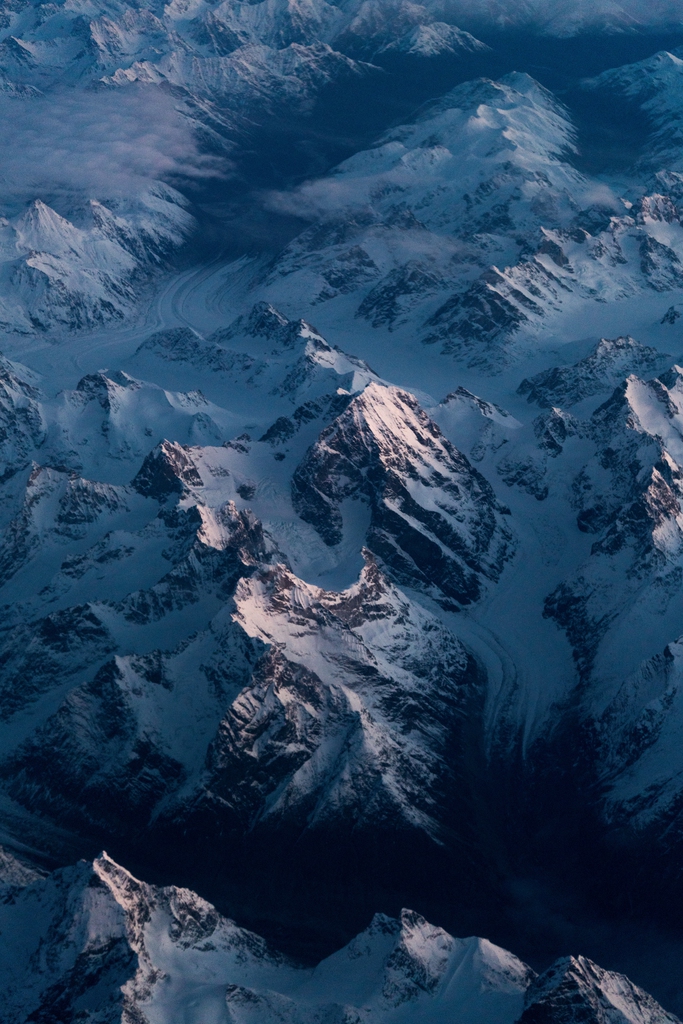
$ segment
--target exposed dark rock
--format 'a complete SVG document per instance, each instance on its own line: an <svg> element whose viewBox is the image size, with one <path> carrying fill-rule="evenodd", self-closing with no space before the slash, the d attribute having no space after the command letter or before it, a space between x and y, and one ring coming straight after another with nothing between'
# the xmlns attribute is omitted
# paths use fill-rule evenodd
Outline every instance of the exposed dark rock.
<svg viewBox="0 0 683 1024"><path fill-rule="evenodd" d="M479 598L484 580L497 578L511 548L511 535L500 518L502 512L488 483L446 439L409 394L395 389L370 384L322 434L295 472L292 486L293 504L301 516L315 528L330 547L341 542L343 531L342 503L351 497L368 503L372 514L367 543L400 582L439 590L442 596L465 605Z"/></svg>
<svg viewBox="0 0 683 1024"><path fill-rule="evenodd" d="M132 487L145 497L151 497L163 502L173 495L182 493L185 486L202 486L202 480L189 454L190 449L175 442L163 441L146 457L139 471L132 482Z"/></svg>

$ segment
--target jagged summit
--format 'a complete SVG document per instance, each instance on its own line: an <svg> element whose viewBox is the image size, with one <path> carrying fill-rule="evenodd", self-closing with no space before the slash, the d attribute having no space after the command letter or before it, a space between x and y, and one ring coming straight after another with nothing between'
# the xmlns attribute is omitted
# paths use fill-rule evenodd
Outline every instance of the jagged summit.
<svg viewBox="0 0 683 1024"><path fill-rule="evenodd" d="M677 1018L663 1010L649 995L622 975L604 970L583 956L562 958L533 981L525 994L525 1007L518 1024L541 1024L546 1021L561 1021L573 1024L582 1021L603 1021L618 1024L675 1024Z"/></svg>
<svg viewBox="0 0 683 1024"><path fill-rule="evenodd" d="M601 339L590 354L571 366L550 368L529 379L522 380L517 393L528 396L528 400L546 408L554 406L571 406L595 394L609 391L631 374L652 372L670 361L670 356L655 349L641 344L629 336L612 339Z"/></svg>
<svg viewBox="0 0 683 1024"><path fill-rule="evenodd" d="M282 329L288 327L289 323L288 319L271 304L264 301L255 304L250 312L246 317L242 315L236 318L230 326L226 328L223 337L227 340L236 336L245 335L253 337L263 337L274 340L278 339L283 334Z"/></svg>
<svg viewBox="0 0 683 1024"><path fill-rule="evenodd" d="M298 466L292 481L293 504L304 520L311 523L330 547L340 543L344 535L343 501L356 500L369 505L370 519L367 543L399 581L428 588L435 585L444 597L465 605L479 598L484 580L497 578L512 550L512 536L502 517L504 513L486 482L462 454L453 447L412 396L396 388L371 383L325 431Z"/></svg>
<svg viewBox="0 0 683 1024"><path fill-rule="evenodd" d="M438 55L472 53L488 49L487 45L465 31L444 22L435 21L430 24L419 25L398 39L388 42L378 50L378 54L395 52L427 57L433 57Z"/></svg>
<svg viewBox="0 0 683 1024"><path fill-rule="evenodd" d="M146 497L152 497L164 502L171 494L181 494L185 485L201 485L202 481L193 462L181 445L165 440L147 456L140 470L132 482L133 488Z"/></svg>
<svg viewBox="0 0 683 1024"><path fill-rule="evenodd" d="M118 1024L133 1020L170 1020L182 1015L197 1019L228 1013L228 1018L255 1023L282 1019L295 1024L314 1024L322 1019L436 1024L449 1017L477 1024L510 1024L560 1019L569 1022L608 1020L620 1024L658 1024L677 1020L625 977L607 972L583 958L561 960L540 977L512 954L479 938L456 939L408 909L397 919L378 913L365 931L314 968L302 968L273 951L255 934L239 927L190 890L173 887L157 887L141 882L104 853L91 862L82 861L33 883L26 879L13 904L1 906L0 963L4 994L3 1019L12 1024L47 1015Z"/></svg>
<svg viewBox="0 0 683 1024"><path fill-rule="evenodd" d="M69 221L62 217L41 200L35 200L16 223L17 244L31 251L47 251L57 255L73 252L82 246L81 234Z"/></svg>

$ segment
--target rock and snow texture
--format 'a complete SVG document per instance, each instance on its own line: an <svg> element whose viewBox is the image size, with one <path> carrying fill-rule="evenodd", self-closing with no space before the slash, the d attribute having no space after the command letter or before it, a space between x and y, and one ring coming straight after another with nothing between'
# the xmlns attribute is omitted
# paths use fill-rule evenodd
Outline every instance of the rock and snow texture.
<svg viewBox="0 0 683 1024"><path fill-rule="evenodd" d="M128 370L105 369L82 376L73 387L54 393L50 379L0 355L0 473L7 479L32 461L93 478L102 474L117 483L128 483L151 447L166 438L189 445L219 445L238 435L244 424L259 418L270 445L286 441L323 416L378 377L365 362L330 345L305 321L290 321L264 302L230 326L204 339L189 329L178 328L154 333L143 342L126 364ZM178 391L178 382L191 379L194 385L190 391Z"/></svg>
<svg viewBox="0 0 683 1024"><path fill-rule="evenodd" d="M645 661L632 675L625 679L598 719L596 734L598 739L601 769L610 782L607 797L607 817L612 823L631 822L642 828L654 824L666 828L677 821L680 795L680 740L683 729L683 709L681 705L681 667L682 643L680 638L666 646L664 651Z"/></svg>
<svg viewBox="0 0 683 1024"><path fill-rule="evenodd" d="M352 818L356 832L395 827L398 821L440 838L449 789L456 785L458 749L464 754L466 742L460 732L464 710L474 711L481 696L475 669L461 643L386 581L374 563L369 561L357 585L339 594L306 586L281 565L241 583L236 594L236 619L247 633L271 647L256 669L252 684L243 690L223 720L211 752L209 802L216 797L252 827L293 818L310 830L324 825L333 831L338 816ZM453 750L453 771L445 765L445 750Z"/></svg>
<svg viewBox="0 0 683 1024"><path fill-rule="evenodd" d="M449 289L459 280L468 298L457 298L462 319L480 336L494 331L490 308L497 305L498 333L523 316L517 305L532 302L523 296L515 306L515 284L497 270L500 280L480 276L493 259L505 266L519 257L519 236L568 225L577 207L573 195L586 189L581 177L558 155L573 146L573 129L563 108L527 75L511 74L498 83L482 80L461 85L423 112L415 122L393 130L369 150L342 163L330 179L309 184L287 202L303 210L320 209L319 222L289 245L268 278L274 297L295 284L320 303L348 293L358 293L357 315L375 325L397 328L412 316L425 338L455 333L455 298L445 307ZM561 286L552 272L530 266L528 271L555 292ZM425 322L428 308L433 309L429 327Z"/></svg>
<svg viewBox="0 0 683 1024"><path fill-rule="evenodd" d="M650 995L630 982L625 976L604 970L583 956L560 959L532 982L526 993L524 1011L519 1019L519 1024L544 1024L557 1021L569 1024L578 1024L583 1021L598 1024L674 1024L677 1018L663 1010Z"/></svg>
<svg viewBox="0 0 683 1024"><path fill-rule="evenodd" d="M548 369L521 383L517 392L543 408L568 407L615 387L630 374L647 374L666 363L668 356L649 346L644 346L629 336L612 339L602 339L591 353L583 359L572 365Z"/></svg>
<svg viewBox="0 0 683 1024"><path fill-rule="evenodd" d="M292 402L299 406L337 391L355 393L378 377L367 363L329 344L313 326L302 319L290 320L271 304L263 301L255 304L248 314L238 316L228 327L217 330L204 340L185 327L154 333L137 348L131 364L137 371L158 379L177 380L178 372L190 373L223 402L227 399L233 411L243 406L253 411L266 403L270 426L273 410L291 413Z"/></svg>
<svg viewBox="0 0 683 1024"><path fill-rule="evenodd" d="M379 70L334 50L328 43L344 14L322 0L312 3L265 1L257 5L223 4L190 12L181 6L156 3L143 7L116 3L80 10L65 4L18 4L0 27L0 119L12 125L28 124L24 136L19 128L11 146L29 153L11 152L3 169L4 194L0 217L0 329L24 335L46 332L58 338L75 329L92 329L143 315L142 301L176 252L197 229L186 199L169 181L185 190L226 169L222 158L253 125L284 110L304 115L324 88ZM53 168L53 151L61 152L56 173ZM111 124L111 137L101 129L102 120Z"/></svg>
<svg viewBox="0 0 683 1024"><path fill-rule="evenodd" d="M331 304L377 330L408 332L475 367L498 370L509 360L528 356L548 332L565 331L567 322L593 304L622 303L640 294L675 292L683 283L683 237L678 210L679 176L672 170L661 171L632 199L575 170L576 132L568 110L528 75L514 72L495 82L484 79L465 83L419 112L415 120L390 131L369 149L346 160L332 174L279 198L279 206L315 221L277 258L260 290L285 307L295 293L300 304Z"/></svg>
<svg viewBox="0 0 683 1024"><path fill-rule="evenodd" d="M645 3L641 0L599 0L592 2L577 0L569 5L557 0L492 0L484 4L479 0L456 0L449 8L458 19L476 28L493 23L500 27L529 29L551 36L567 37L584 32L598 31L620 32L649 27L660 27L672 28L681 24L680 9L674 0L658 0L652 3Z"/></svg>
<svg viewBox="0 0 683 1024"><path fill-rule="evenodd" d="M0 905L0 974L3 990L3 1022L21 1024L31 1020L82 1020L99 1024L185 1020L193 1024L209 1020L255 1024L277 1021L299 1024L336 1021L437 1024L447 1019L477 1024L509 1024L558 1020L572 1024L587 1020L612 1024L676 1024L677 1020L623 976L604 971L584 958L561 960L539 977L514 955L481 938L457 939L407 909L397 919L378 913L365 931L314 968L303 968L274 952L256 935L239 927L190 890L142 883L103 853L91 863L82 861L23 888L11 904Z"/></svg>
<svg viewBox="0 0 683 1024"><path fill-rule="evenodd" d="M367 544L401 583L430 589L463 606L479 599L485 580L496 580L512 550L512 536L489 484L453 446L408 393L374 384L370 384L322 434L306 455L293 476L293 504L303 519L311 523L330 547L342 543L344 532L343 506L362 501L371 509Z"/></svg>
<svg viewBox="0 0 683 1024"><path fill-rule="evenodd" d="M683 168L681 149L683 142L683 127L681 120L680 100L683 88L683 61L680 54L662 51L640 62L608 71L584 83L587 89L627 99L642 109L649 119L652 133L643 162L643 168L659 171L663 165L671 173L659 175L662 183L680 187L680 173ZM670 202L667 209L673 209Z"/></svg>
<svg viewBox="0 0 683 1024"><path fill-rule="evenodd" d="M121 321L136 311L140 286L156 271L167 264L167 256L187 238L194 224L185 200L175 189L156 183L135 201L113 209L91 199L74 224L40 200L36 200L18 217L1 220L0 265L0 326L5 331L27 334L56 329L95 328L111 321Z"/></svg>
<svg viewBox="0 0 683 1024"><path fill-rule="evenodd" d="M593 832L627 837L633 861L671 879L680 863L683 522L683 370L679 366L683 259L679 55L664 54L586 82L586 94L640 105L652 128L647 156L615 180L580 170L572 114L547 90L523 73L458 85L319 179L266 198L269 207L309 222L277 256L190 270L167 283L138 329L139 295L193 229L190 205L158 181L123 196L22 196L0 225L0 521L0 820L3 843L29 825L35 849L54 855L53 828L81 851L115 838L137 861L169 872L181 846L203 877L239 878L235 863L271 861L268 926L283 915L279 878L299 897L347 899L337 869L352 862L359 887L383 883L397 862L444 865L423 871L425 899L448 888L454 904L490 875L498 913L509 877L537 855L537 784L550 765L558 774L557 804L581 792ZM59 886L79 923L45 932L55 939L26 1015L100 1013L98 1020L213 1020L302 1022L396 1020L541 1021L559 1019L638 1024L670 1019L629 983L580 959L560 961L533 983L522 964L478 940L456 941L407 912L399 923L384 918L317 972L298 972L188 895L159 896L105 860L73 871L107 905L91 930L71 882L35 882L27 863L0 852L0 903L11 912ZM0 30L1 96L25 111L53 88L117 102L158 90L215 151L287 110L303 120L322 88L379 74L364 61L431 73L489 57L458 23L459 6L366 0L163 6L155 1L143 9L14 6ZM275 978L299 977L297 991L223 969L217 935ZM544 31L568 31L602 13L547 9ZM133 928L125 891L150 904ZM193 972L208 988L196 1008ZM319 869L314 892L305 865Z"/></svg>
<svg viewBox="0 0 683 1024"><path fill-rule="evenodd" d="M386 44L377 52L381 53L396 52L429 57L446 54L459 54L476 52L486 49L486 45L468 33L446 23L437 21L426 24L421 24L401 37Z"/></svg>
<svg viewBox="0 0 683 1024"><path fill-rule="evenodd" d="M301 407L305 411L255 444L243 438L220 447L191 447L165 440L150 452L129 485L98 484L63 469L32 465L15 474L17 510L2 534L0 561L8 616L3 624L2 718L5 724L3 779L16 800L50 815L55 808L78 827L132 830L149 827L165 801L164 817L175 820L210 805L224 827L242 834L264 823L335 826L335 814L362 824L399 821L438 840L450 810L450 770L443 767L446 749L467 751L461 730L464 711L481 705L480 679L469 654L451 631L386 580L369 551L359 581L344 591L324 591L295 576L248 506L272 511L273 448L297 430L318 432L320 413L354 401L347 393ZM472 577L496 578L491 555L511 542L490 489L405 393L370 383L365 409L371 413L373 387L399 398L398 409L413 427L405 437L387 432L384 459L394 464L397 500L406 506L414 477L434 536L445 535ZM284 523L280 507L270 530L296 551L306 546L306 527L294 510ZM429 564L434 540L423 549L394 526L400 541L414 552L408 582L417 574L432 585ZM91 382L98 414L115 404L117 386L98 377ZM465 529L443 517L472 505ZM379 482L383 502L389 502L390 485ZM266 494L259 499L259 460ZM295 464L283 471L283 492ZM305 533L292 543L297 522ZM422 481L413 466L416 448Z"/></svg>
<svg viewBox="0 0 683 1024"><path fill-rule="evenodd" d="M13 903L20 892L26 887L40 879L44 873L18 857L8 849L0 846L0 904Z"/></svg>
<svg viewBox="0 0 683 1024"><path fill-rule="evenodd" d="M645 637L651 628L650 620L675 622L679 612L679 579L682 547L681 468L683 449L681 442L681 370L677 366L646 382L632 374L592 415L583 427L595 446L595 455L587 460L572 482L579 529L596 536L589 557L571 578L563 582L548 599L546 610L568 629L580 663L586 670L592 663L602 638L611 631L612 639L600 655L603 673L616 678L623 666L616 649L619 634L638 623Z"/></svg>

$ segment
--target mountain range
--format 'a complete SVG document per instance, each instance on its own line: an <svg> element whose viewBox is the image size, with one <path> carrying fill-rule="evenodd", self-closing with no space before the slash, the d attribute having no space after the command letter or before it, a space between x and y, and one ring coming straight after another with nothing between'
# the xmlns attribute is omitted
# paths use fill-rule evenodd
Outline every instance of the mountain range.
<svg viewBox="0 0 683 1024"><path fill-rule="evenodd" d="M316 1024L463 1020L467 1024L658 1024L683 1015L680 957L683 625L683 26L677 4L410 3L396 0L40 4L23 0L4 11L0 25L0 119L7 129L0 202L0 962L3 1024L218 1022Z"/></svg>

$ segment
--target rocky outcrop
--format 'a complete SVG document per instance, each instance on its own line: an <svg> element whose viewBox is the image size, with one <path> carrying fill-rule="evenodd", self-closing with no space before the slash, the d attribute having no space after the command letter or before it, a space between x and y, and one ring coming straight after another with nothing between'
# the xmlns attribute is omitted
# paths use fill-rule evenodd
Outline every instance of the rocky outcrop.
<svg viewBox="0 0 683 1024"><path fill-rule="evenodd" d="M533 981L526 992L524 1011L519 1019L519 1024L553 1024L560 1021L564 1024L631 1024L676 1024L678 1018L666 1012L653 998L622 975L604 970L586 958L580 956L561 959Z"/></svg>
<svg viewBox="0 0 683 1024"><path fill-rule="evenodd" d="M161 816L186 828L193 817L205 818L210 810L217 836L227 830L237 835L258 830L314 830L323 827L344 836L346 828L370 832L380 821L388 831L411 828L438 840L452 828L453 788L461 768L454 753L445 768L446 751L468 750L461 731L465 709L476 716L482 697L477 670L462 644L433 617L388 584L371 558L357 585L338 594L306 585L281 565L258 571L252 578L242 562L233 618L220 610L207 630L169 651L113 657L85 685L71 689L57 711L2 767L13 796L30 807L106 831L149 827L163 798L167 807ZM132 595L120 610L138 624L155 620L140 617L140 598ZM472 795L460 784L461 828L467 831L467 805ZM176 729L183 708L185 739ZM206 579L201 597L206 601L211 581Z"/></svg>
<svg viewBox="0 0 683 1024"><path fill-rule="evenodd" d="M334 831L340 819L352 822L355 832L370 831L373 825L394 828L398 822L439 837L444 827L451 769L444 766L445 749L457 749L463 708L475 709L480 697L476 669L458 640L387 582L371 558L357 585L338 594L307 586L280 565L243 582L236 593L236 619L247 633L273 647L255 669L253 680L238 697L221 724L210 755L207 799L233 808L244 829L297 821L301 829L327 828Z"/></svg>
<svg viewBox="0 0 683 1024"><path fill-rule="evenodd" d="M504 509L498 504L488 483L443 435L410 395L392 387L370 384L322 434L306 455L293 476L292 493L294 506L304 520L312 524L328 545L333 546L341 542L344 531L343 507L351 500L368 504L371 517L366 543L397 581L437 592L441 598L464 606L480 598L485 581L497 579L512 550L512 537L503 517Z"/></svg>
<svg viewBox="0 0 683 1024"><path fill-rule="evenodd" d="M46 438L46 423L41 401L42 397L37 376L25 367L0 356L0 458L2 462L2 475L5 479L30 458L33 452L42 446Z"/></svg>
<svg viewBox="0 0 683 1024"><path fill-rule="evenodd" d="M553 406L568 407L594 395L612 390L626 377L632 374L647 374L665 365L670 357L649 346L644 346L629 336L612 339L601 339L593 351L587 356L570 366L554 367L522 381L518 389L519 394L528 396L528 401L547 408Z"/></svg>
<svg viewBox="0 0 683 1024"><path fill-rule="evenodd" d="M577 474L573 486L579 530L597 534L589 559L569 580L562 582L548 599L545 610L568 630L584 670L590 667L600 641L616 617L622 617L640 592L638 603L648 602L641 588L643 579L656 580L662 592L663 612L675 595L683 542L681 471L679 461L683 456L680 428L680 372L675 368L646 383L632 375L592 416L584 428L596 446L596 453ZM616 591L611 583L617 562L622 565L622 578Z"/></svg>
<svg viewBox="0 0 683 1024"><path fill-rule="evenodd" d="M162 502L172 496L181 494L186 486L202 486L202 480L186 448L174 442L164 441L146 457L141 468L132 483L132 487L145 497L151 497Z"/></svg>

